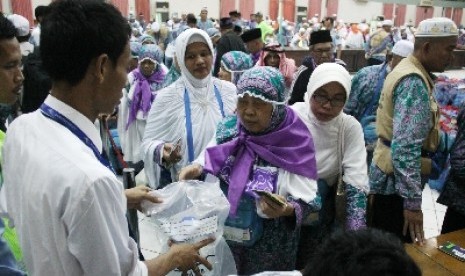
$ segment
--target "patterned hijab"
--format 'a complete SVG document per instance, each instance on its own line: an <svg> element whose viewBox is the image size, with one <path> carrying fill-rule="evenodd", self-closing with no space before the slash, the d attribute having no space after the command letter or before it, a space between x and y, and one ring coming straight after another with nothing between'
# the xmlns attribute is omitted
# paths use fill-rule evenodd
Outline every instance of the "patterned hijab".
<svg viewBox="0 0 465 276"><path fill-rule="evenodd" d="M142 44L156 44L155 38L154 37L150 35L145 34L139 37L139 42Z"/></svg>
<svg viewBox="0 0 465 276"><path fill-rule="evenodd" d="M269 127L260 133L255 133L252 135L262 135L270 132L279 126L286 116L285 95L283 78L279 71L275 68L267 66L261 67L254 67L251 69L244 72L239 80L237 84L237 93L239 98L248 95L260 99L273 105L273 109ZM236 134L224 129L226 133L220 133L221 129L220 128L217 134L218 138L227 140L230 136ZM234 129L238 129L234 124Z"/></svg>
<svg viewBox="0 0 465 276"><path fill-rule="evenodd" d="M139 56L140 49L142 48L142 44L140 42L132 41L131 40L130 45L131 57L134 58L138 58Z"/></svg>
<svg viewBox="0 0 465 276"><path fill-rule="evenodd" d="M154 44L145 44L144 46L143 44L139 51L139 65L143 61L147 59L148 59L157 64L161 64L162 63L163 53L160 47Z"/></svg>
<svg viewBox="0 0 465 276"><path fill-rule="evenodd" d="M254 66L251 56L241 51L230 51L222 56L221 60L221 64L225 70L231 73L231 82L236 85L241 75L247 70Z"/></svg>

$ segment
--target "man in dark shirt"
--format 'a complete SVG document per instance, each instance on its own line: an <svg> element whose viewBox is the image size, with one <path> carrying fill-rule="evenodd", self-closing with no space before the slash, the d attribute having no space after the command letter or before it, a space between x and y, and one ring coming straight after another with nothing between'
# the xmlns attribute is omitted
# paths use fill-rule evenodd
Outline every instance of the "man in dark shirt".
<svg viewBox="0 0 465 276"><path fill-rule="evenodd" d="M326 62L335 62L344 66L346 65L342 60L334 59L332 54L334 49L333 41L329 30L321 30L311 33L309 50L310 55L305 58L295 74L294 80L290 87L291 95L288 104L291 105L297 102L304 102L304 95L307 90L307 86L311 75L316 66Z"/></svg>
<svg viewBox="0 0 465 276"><path fill-rule="evenodd" d="M247 53L245 46L242 40L233 30L234 27L230 17L220 18L220 29L222 36L218 42L216 50L217 50L214 68L213 74L216 78L219 72L221 59L224 54L231 51L241 51Z"/></svg>
<svg viewBox="0 0 465 276"><path fill-rule="evenodd" d="M247 31L242 34L241 38L246 45L254 64L256 64L264 47L264 43L262 39L261 30L260 28L256 28Z"/></svg>

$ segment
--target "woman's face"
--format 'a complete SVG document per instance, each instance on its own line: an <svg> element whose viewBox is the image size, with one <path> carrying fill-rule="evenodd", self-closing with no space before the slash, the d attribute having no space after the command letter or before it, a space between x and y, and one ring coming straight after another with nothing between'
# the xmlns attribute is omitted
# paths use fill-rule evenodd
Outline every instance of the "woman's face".
<svg viewBox="0 0 465 276"><path fill-rule="evenodd" d="M188 70L195 78L200 79L204 79L210 74L212 66L212 54L207 44L202 42L195 42L188 45L186 49L185 57L184 59L185 65Z"/></svg>
<svg viewBox="0 0 465 276"><path fill-rule="evenodd" d="M252 133L259 133L264 131L270 126L273 109L272 104L251 96L249 95L245 95L238 98L237 107L237 112L241 122L242 126L248 131Z"/></svg>
<svg viewBox="0 0 465 276"><path fill-rule="evenodd" d="M279 54L275 52L269 52L267 56L266 56L264 61L266 66L269 66L274 67L279 69L280 59Z"/></svg>
<svg viewBox="0 0 465 276"><path fill-rule="evenodd" d="M346 99L346 92L341 84L337 82L331 82L322 86L315 91L310 100L310 107L312 112L319 121L326 122L331 120L338 116L342 112Z"/></svg>
<svg viewBox="0 0 465 276"><path fill-rule="evenodd" d="M128 72L130 72L137 68L138 66L138 58L131 58L129 64Z"/></svg>
<svg viewBox="0 0 465 276"><path fill-rule="evenodd" d="M148 59L144 59L140 64L141 73L145 76L147 77L152 75L154 72L156 68L156 63Z"/></svg>
<svg viewBox="0 0 465 276"><path fill-rule="evenodd" d="M220 69L218 73L218 78L222 80L224 80L230 82L232 81L232 73L227 71L224 67L223 64L220 68Z"/></svg>

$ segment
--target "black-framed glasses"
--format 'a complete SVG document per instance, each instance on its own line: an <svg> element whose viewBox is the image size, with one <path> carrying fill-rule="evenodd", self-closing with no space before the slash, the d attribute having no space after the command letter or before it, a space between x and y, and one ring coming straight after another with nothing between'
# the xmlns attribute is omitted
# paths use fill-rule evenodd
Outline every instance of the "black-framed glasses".
<svg viewBox="0 0 465 276"><path fill-rule="evenodd" d="M322 56L324 54L331 55L331 54L333 51L333 47L325 49L315 49L317 50L313 49L312 51L315 55L320 56Z"/></svg>
<svg viewBox="0 0 465 276"><path fill-rule="evenodd" d="M339 108L344 106L345 104L346 99L344 98L339 97L335 98L330 98L327 96L326 95L314 94L312 97L316 102L322 105L324 105L329 102L330 102L331 107Z"/></svg>

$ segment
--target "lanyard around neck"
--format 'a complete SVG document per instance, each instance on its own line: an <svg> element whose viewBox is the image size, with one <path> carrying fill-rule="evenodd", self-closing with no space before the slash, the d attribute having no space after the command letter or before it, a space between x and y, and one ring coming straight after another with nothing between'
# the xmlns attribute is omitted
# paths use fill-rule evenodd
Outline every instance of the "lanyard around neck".
<svg viewBox="0 0 465 276"><path fill-rule="evenodd" d="M194 159L194 149L193 142L192 125L191 114L190 99L189 94L186 87L184 94L184 103L186 119L185 126L186 124L186 129L188 153L189 162L192 162ZM216 86L214 86L214 90L215 96L219 105L221 114L224 119L225 116L223 102L219 91Z"/></svg>
<svg viewBox="0 0 465 276"><path fill-rule="evenodd" d="M56 110L44 103L43 103L40 108L41 111L44 116L60 124L69 130L87 146L92 150L95 156L101 163L103 165L109 169L114 173L114 171L109 162L100 152L92 141L80 128L67 118Z"/></svg>

